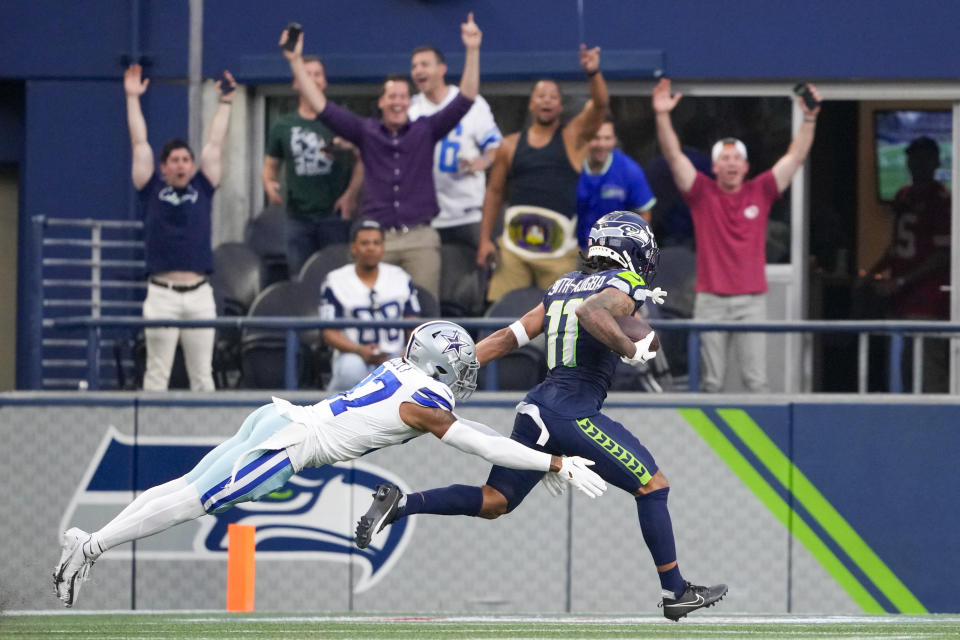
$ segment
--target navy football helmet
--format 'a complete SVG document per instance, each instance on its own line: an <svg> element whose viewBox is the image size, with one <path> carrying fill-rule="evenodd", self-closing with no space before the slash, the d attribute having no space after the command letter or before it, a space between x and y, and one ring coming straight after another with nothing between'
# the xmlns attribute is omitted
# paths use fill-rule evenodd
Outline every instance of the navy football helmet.
<svg viewBox="0 0 960 640"><path fill-rule="evenodd" d="M652 280L655 274L659 256L659 249L653 233L648 224L640 215L629 211L615 211L600 218L591 228L587 244L587 258L608 258L623 267L639 274L648 282Z"/></svg>

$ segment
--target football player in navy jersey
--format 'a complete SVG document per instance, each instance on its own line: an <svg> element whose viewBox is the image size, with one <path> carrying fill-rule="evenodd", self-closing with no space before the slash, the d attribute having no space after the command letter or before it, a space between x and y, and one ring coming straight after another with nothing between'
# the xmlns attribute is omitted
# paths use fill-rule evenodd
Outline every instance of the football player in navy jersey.
<svg viewBox="0 0 960 640"><path fill-rule="evenodd" d="M544 332L547 341L547 378L531 390L519 405L511 438L529 447L554 454L577 455L596 461L594 470L607 482L635 496L642 534L657 567L662 588L664 616L674 621L701 607L711 606L726 594L726 585L698 586L683 579L677 561L671 521L667 505L669 485L650 453L626 427L601 413L602 404L611 385L618 358L631 363L646 362L656 355L653 330L636 342L624 334L615 318L635 314L647 298L662 303L666 292L649 288L658 260L658 247L649 226L637 213L617 211L600 218L591 229L583 271L567 272L546 291L542 302L511 325L492 334L477 345L480 365L502 356ZM516 508L541 478L554 495L563 490L541 473L494 466L484 487L457 485L402 496L399 488L386 484L378 488L373 505L358 525L356 542L362 549L378 529L395 520L418 513L477 516L492 520Z"/></svg>

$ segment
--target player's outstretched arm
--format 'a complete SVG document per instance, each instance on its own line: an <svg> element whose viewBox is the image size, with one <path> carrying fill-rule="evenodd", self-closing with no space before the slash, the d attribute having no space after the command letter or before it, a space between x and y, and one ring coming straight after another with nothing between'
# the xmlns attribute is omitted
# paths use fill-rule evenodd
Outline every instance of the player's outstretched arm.
<svg viewBox="0 0 960 640"><path fill-rule="evenodd" d="M481 366L501 357L515 349L523 346L542 332L543 321L546 311L541 303L529 311L520 319L480 341L477 345L477 357Z"/></svg>
<svg viewBox="0 0 960 640"><path fill-rule="evenodd" d="M476 428L479 423L458 419L453 413L445 410L425 407L408 402L401 404L399 414L404 423L418 430L432 433L444 443L467 453L481 457L493 464L516 469L549 472L557 472L564 480L590 497L600 496L607 486L601 477L587 467L594 462L578 457L561 457L531 449L482 425L483 429Z"/></svg>

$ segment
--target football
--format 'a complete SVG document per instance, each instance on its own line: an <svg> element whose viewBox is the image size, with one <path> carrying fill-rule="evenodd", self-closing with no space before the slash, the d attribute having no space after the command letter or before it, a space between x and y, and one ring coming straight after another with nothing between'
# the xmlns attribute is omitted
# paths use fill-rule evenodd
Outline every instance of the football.
<svg viewBox="0 0 960 640"><path fill-rule="evenodd" d="M635 316L616 316L616 320L621 329L629 338L635 342L645 337L653 329L645 319ZM660 346L659 336L655 335L653 340L650 346L650 350L655 352L659 350Z"/></svg>

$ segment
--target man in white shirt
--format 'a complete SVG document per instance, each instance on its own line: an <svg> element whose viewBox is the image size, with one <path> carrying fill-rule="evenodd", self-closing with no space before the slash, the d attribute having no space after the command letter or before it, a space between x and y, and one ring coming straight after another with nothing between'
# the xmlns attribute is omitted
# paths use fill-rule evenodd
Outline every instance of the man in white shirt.
<svg viewBox="0 0 960 640"><path fill-rule="evenodd" d="M495 149L499 146L502 135L494 120L489 105L479 94L470 109L454 129L436 144L434 159L434 180L440 212L431 224L439 232L442 244L459 243L477 249L486 180L485 171L492 163ZM411 121L435 113L451 102L459 94L459 89L445 82L446 65L443 54L433 46L421 46L412 51L411 76L420 92L411 99L408 115Z"/></svg>
<svg viewBox="0 0 960 640"><path fill-rule="evenodd" d="M324 281L321 291L320 318L326 320L349 318L360 320L382 320L398 318L415 318L421 314L416 290L409 274L398 266L381 262L385 251L383 229L376 220L363 219L355 222L352 228L350 249L354 262L331 271ZM361 329L353 326L341 329L328 328L323 330L323 340L336 350L332 363L332 376L327 389L331 391L342 391L350 388L387 360L400 355L404 344L403 330L399 328Z"/></svg>

